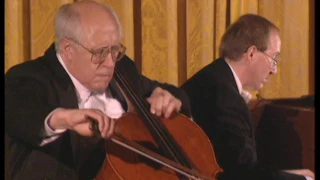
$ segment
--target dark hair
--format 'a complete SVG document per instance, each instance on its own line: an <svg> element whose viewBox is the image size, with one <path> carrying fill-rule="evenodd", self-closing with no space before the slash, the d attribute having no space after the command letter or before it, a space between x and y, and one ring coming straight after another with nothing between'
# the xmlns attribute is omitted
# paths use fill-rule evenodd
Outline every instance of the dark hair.
<svg viewBox="0 0 320 180"><path fill-rule="evenodd" d="M263 52L267 50L269 41L270 32L273 30L279 32L279 29L271 22L265 18L261 16L253 14L247 14L242 16L235 22L230 26L224 34L221 40L220 47L220 56L228 58L234 60L236 60L241 57L242 54L245 53L250 46L255 45L257 49Z"/></svg>

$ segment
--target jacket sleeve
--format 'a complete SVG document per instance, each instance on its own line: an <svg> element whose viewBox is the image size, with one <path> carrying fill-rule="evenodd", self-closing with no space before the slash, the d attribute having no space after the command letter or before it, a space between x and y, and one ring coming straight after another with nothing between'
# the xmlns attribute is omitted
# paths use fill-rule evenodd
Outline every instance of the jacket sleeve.
<svg viewBox="0 0 320 180"><path fill-rule="evenodd" d="M45 137L43 136L45 135L44 122L48 114L56 108L48 104L46 96L46 90L44 86L38 81L32 78L28 77L11 77L10 75L6 75L5 84L5 130L10 137L28 144L35 146L39 146L42 141Z"/></svg>

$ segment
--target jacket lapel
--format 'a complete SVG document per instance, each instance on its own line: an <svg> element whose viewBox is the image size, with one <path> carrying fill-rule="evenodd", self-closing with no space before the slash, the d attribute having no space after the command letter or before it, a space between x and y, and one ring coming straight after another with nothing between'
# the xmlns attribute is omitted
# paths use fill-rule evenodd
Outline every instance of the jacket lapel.
<svg viewBox="0 0 320 180"><path fill-rule="evenodd" d="M78 100L76 95L76 91L71 79L63 67L60 63L56 56L56 52L54 49L54 45L52 44L45 54L46 58L44 59L48 60L49 67L50 67L54 75L54 85L57 91L57 96L59 99L60 107L70 109L78 109ZM74 131L67 131L65 135L70 137L70 142L72 150L74 163L78 171L85 161L86 161L88 153L93 151L93 147L96 147L95 144L102 139L96 138L85 137L80 135Z"/></svg>
<svg viewBox="0 0 320 180"><path fill-rule="evenodd" d="M244 109L248 112L245 113L249 116L246 119L251 131L251 135L254 139L253 122L251 116L251 114L249 108L247 104L239 92L238 89L235 78L229 66L223 58L217 60L220 65L218 66L222 67L220 69L221 73L219 74L223 74L225 75L224 79L225 77L224 81L228 82L230 86L234 89L239 96L243 102L242 101L240 102L239 100L239 103L244 103L246 108Z"/></svg>

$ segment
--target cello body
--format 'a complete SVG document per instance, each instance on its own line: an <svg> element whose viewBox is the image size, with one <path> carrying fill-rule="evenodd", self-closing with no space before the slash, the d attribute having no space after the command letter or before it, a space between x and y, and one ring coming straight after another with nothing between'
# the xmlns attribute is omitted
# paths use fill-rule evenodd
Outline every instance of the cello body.
<svg viewBox="0 0 320 180"><path fill-rule="evenodd" d="M121 179L125 180L129 179L140 180L156 180L161 179L166 180L189 179L178 175L178 173L171 169L144 157L136 153L109 140L106 140L106 157L103 165L96 177L97 180L116 180ZM178 115L169 119L162 119L162 122L169 131L179 145L187 155L199 172L213 178L209 179L216 179L218 175L222 170L219 166L216 160L213 147L209 139L201 128L187 117L179 113ZM120 119L117 120L115 133L124 137L129 140L133 141L160 155L165 156L143 122L138 114L134 112L124 114Z"/></svg>

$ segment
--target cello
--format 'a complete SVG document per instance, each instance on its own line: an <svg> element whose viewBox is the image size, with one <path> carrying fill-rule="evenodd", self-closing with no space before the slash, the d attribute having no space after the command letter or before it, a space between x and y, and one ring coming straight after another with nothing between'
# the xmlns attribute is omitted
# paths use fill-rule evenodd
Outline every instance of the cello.
<svg viewBox="0 0 320 180"><path fill-rule="evenodd" d="M181 179L195 179L212 180L217 179L218 175L223 171L219 166L216 160L213 147L209 139L200 127L185 115L179 113L173 117L167 119L158 117L150 113L150 107L146 100L134 91L123 74L115 67L114 77L121 90L124 94L128 102L132 104L134 108L134 112L128 112L121 116L116 122L116 127L114 135L105 142L105 146L107 154L103 164L95 179L97 180L144 179L168 179L172 180ZM97 122L92 119L92 123L93 130L99 133Z"/></svg>

